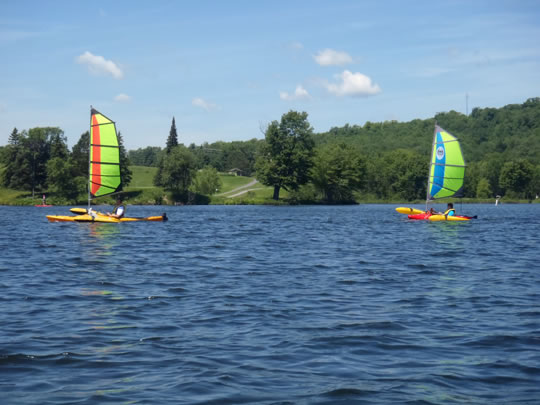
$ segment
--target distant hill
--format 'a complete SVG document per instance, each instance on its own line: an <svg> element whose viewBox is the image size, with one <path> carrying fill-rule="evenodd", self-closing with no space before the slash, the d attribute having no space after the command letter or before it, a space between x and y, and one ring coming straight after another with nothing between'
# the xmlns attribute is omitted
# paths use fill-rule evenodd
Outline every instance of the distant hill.
<svg viewBox="0 0 540 405"><path fill-rule="evenodd" d="M315 139L318 144L341 142L358 145L367 154L386 152L397 149L407 149L416 151L422 154L429 154L435 122L459 138L468 162L481 161L486 155L494 153L502 154L505 159L525 159L538 161L540 157L540 98L532 98L521 104L514 104L499 108L475 108L469 116L453 111L438 114L432 119L404 122L388 121L380 123L367 122L362 126L356 125L331 128L328 132L316 135Z"/></svg>

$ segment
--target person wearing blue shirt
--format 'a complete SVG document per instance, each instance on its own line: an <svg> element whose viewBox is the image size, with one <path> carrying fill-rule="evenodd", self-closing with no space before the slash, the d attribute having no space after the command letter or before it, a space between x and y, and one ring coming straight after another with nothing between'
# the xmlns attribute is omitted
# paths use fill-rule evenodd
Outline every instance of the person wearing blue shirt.
<svg viewBox="0 0 540 405"><path fill-rule="evenodd" d="M448 203L447 208L447 209L443 214L443 215L450 216L455 216L455 209L453 207L453 203Z"/></svg>

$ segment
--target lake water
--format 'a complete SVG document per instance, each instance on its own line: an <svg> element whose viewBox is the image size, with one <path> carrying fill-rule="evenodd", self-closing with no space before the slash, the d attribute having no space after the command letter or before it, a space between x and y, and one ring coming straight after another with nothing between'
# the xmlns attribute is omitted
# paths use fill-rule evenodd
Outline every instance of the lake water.
<svg viewBox="0 0 540 405"><path fill-rule="evenodd" d="M48 223L45 214L68 215L68 208L0 207L0 391L2 404L134 403L139 404L397 404L540 404L540 205L502 205L456 205L459 212L480 217L476 221L440 223L410 220L394 211L395 205L280 207L248 206L128 207L128 214L136 216L161 214L164 209L171 220L166 223L126 223L120 224Z"/></svg>

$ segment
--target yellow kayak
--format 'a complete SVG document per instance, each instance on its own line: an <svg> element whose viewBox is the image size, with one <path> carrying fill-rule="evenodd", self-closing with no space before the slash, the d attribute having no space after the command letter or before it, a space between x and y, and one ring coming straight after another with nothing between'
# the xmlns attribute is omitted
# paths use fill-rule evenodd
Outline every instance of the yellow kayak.
<svg viewBox="0 0 540 405"><path fill-rule="evenodd" d="M436 215L432 215L427 218L431 221L468 221L471 219L477 218L476 217L464 216L456 216Z"/></svg>
<svg viewBox="0 0 540 405"><path fill-rule="evenodd" d="M425 211L413 208L403 207L399 207L395 210L399 213L408 215L417 214L424 214L425 212Z"/></svg>
<svg viewBox="0 0 540 405"><path fill-rule="evenodd" d="M115 218L99 212L93 211L89 214L85 208L73 208L69 211L80 215L73 216L47 215L47 219L51 222L87 222L112 223L142 221L152 221L156 222L161 221L167 221L168 219L165 213L159 216L139 217L129 217Z"/></svg>

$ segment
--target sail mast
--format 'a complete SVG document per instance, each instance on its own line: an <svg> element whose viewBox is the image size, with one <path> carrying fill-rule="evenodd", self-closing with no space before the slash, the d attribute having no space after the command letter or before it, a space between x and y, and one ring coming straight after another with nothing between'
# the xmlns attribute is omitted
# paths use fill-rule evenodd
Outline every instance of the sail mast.
<svg viewBox="0 0 540 405"><path fill-rule="evenodd" d="M87 187L88 191L88 208L90 208L91 202L91 159L92 129L92 112L93 108L91 104L90 117L89 139L88 160L88 183Z"/></svg>
<svg viewBox="0 0 540 405"><path fill-rule="evenodd" d="M427 187L426 188L426 212L428 208L428 207L430 188L430 183L431 169L433 162L433 154L435 149L434 146L436 142L437 132L437 122L435 121L434 135L433 138L432 145L431 149L432 149L430 160L430 163L428 167Z"/></svg>

